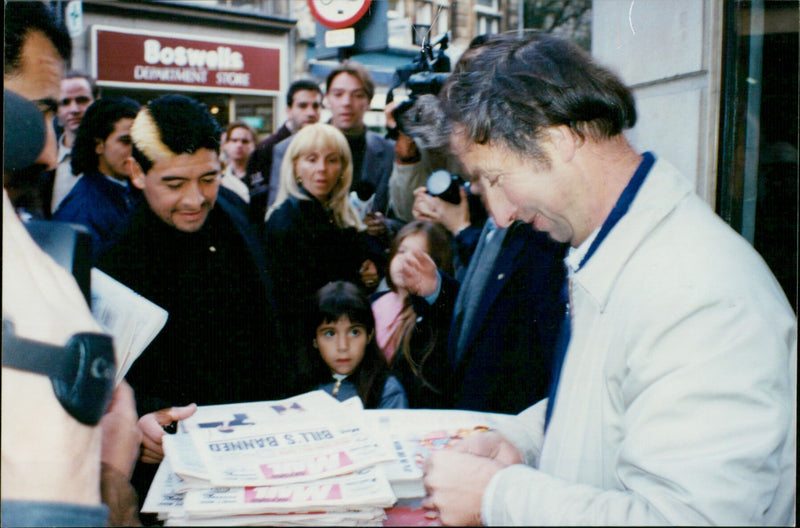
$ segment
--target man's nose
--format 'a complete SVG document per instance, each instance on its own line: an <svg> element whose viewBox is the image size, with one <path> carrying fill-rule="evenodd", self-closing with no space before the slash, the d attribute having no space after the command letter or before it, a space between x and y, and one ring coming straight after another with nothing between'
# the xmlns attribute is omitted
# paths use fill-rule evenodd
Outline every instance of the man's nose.
<svg viewBox="0 0 800 528"><path fill-rule="evenodd" d="M55 168L57 164L57 141L55 131L53 126L52 119L46 119L45 129L46 131L46 135L45 144L43 149L35 163L45 166L47 170Z"/></svg>
<svg viewBox="0 0 800 528"><path fill-rule="evenodd" d="M516 216L516 208L506 200L489 200L489 212L498 226L504 228L508 227L513 223Z"/></svg>
<svg viewBox="0 0 800 528"><path fill-rule="evenodd" d="M205 197L202 192L197 182L194 182L187 186L187 189L182 198L183 203L195 209L199 208L205 201Z"/></svg>

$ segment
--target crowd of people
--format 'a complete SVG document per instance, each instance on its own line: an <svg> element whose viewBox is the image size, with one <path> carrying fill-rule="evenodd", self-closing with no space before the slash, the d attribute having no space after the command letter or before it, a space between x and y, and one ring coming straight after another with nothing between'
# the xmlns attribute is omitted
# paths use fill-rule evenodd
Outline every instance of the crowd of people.
<svg viewBox="0 0 800 528"><path fill-rule="evenodd" d="M546 35L496 35L478 39L461 57L440 96L429 103L427 138L417 144L407 130L385 136L369 130L363 121L376 89L368 71L355 61L344 61L321 82L305 78L291 84L286 95L288 121L262 142L246 122L219 123L203 104L183 94L164 95L141 105L125 97L100 97L90 76L66 71L72 41L44 3L14 1L5 5L3 273L2 525L127 525L155 521L137 514L160 460L165 428L205 405L278 399L320 388L341 401L358 396L366 408L459 409L520 414L514 426L477 435L427 459L425 505L446 524L791 524L795 514L796 319L782 291L758 254L710 210L675 169L652 153L635 151L622 133L637 122L633 94L619 79L570 42ZM82 225L91 235L91 264L168 311L168 321L116 389L108 388L96 421L81 419L41 374L6 364L7 322L18 342L44 342L57 354L73 334L100 331L73 277L36 246L24 228L30 217ZM461 175L456 204L427 191L424 179L437 168ZM330 123L319 122L322 105L331 111ZM386 122L397 127L390 105Z"/></svg>

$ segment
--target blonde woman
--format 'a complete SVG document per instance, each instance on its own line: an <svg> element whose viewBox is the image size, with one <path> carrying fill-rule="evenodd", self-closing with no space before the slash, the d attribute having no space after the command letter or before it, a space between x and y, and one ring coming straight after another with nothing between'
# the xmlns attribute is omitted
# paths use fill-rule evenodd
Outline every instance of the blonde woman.
<svg viewBox="0 0 800 528"><path fill-rule="evenodd" d="M381 258L379 248L373 244L348 197L352 178L352 163L350 150L344 135L332 125L318 123L305 126L293 136L282 161L280 184L274 205L268 210L265 231L265 245L267 258L271 265L276 306L282 316L285 338L295 341L304 335L299 325L306 304L316 291L329 282L340 280L353 282L369 290L377 284L377 269L374 262Z"/></svg>

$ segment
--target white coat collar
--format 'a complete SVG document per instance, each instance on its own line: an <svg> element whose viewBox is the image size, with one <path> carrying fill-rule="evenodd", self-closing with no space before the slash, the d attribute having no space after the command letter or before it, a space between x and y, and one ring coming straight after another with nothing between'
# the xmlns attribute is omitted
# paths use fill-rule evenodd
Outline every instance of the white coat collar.
<svg viewBox="0 0 800 528"><path fill-rule="evenodd" d="M614 227L589 261L576 273L572 276L572 288L580 287L597 305L600 311L604 310L610 294L618 278L623 272L626 264L642 242L676 206L682 199L694 192L690 183L670 163L656 159L654 164L627 212Z"/></svg>

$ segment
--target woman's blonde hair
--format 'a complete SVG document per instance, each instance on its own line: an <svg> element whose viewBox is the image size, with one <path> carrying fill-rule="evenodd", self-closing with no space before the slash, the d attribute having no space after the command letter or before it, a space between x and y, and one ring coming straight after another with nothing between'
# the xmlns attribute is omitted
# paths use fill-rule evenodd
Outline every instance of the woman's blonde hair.
<svg viewBox="0 0 800 528"><path fill-rule="evenodd" d="M329 200L322 205L333 212L336 224L340 227L354 227L360 230L366 229L349 200L349 194L353 173L351 152L344 134L332 125L321 123L316 123L305 126L295 133L289 144L281 163L279 188L274 202L266 214L266 219L276 210L291 196L303 200L312 199L309 195L303 192L298 184L295 168L297 160L303 155L314 150L322 148L331 148L337 151L342 161L342 167L339 179L331 192Z"/></svg>

